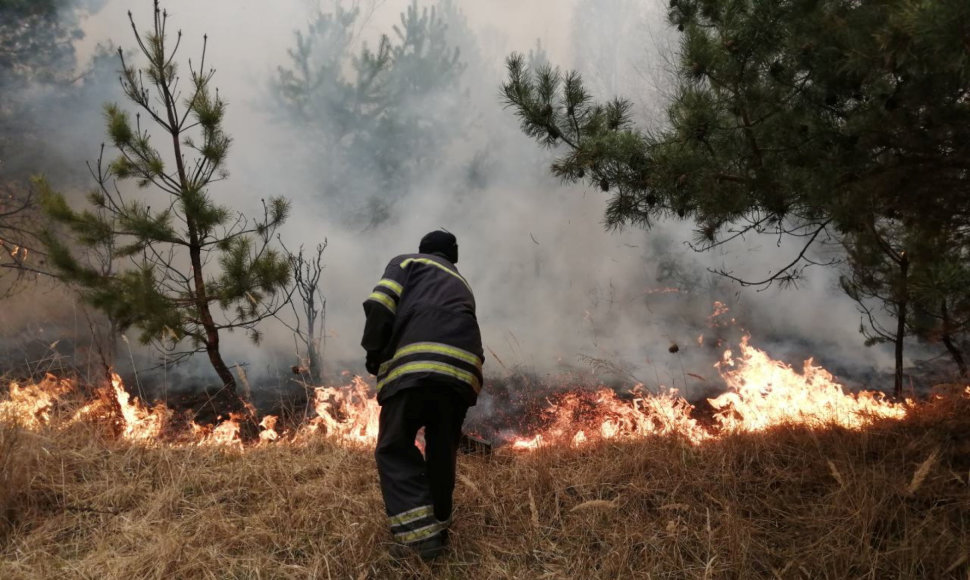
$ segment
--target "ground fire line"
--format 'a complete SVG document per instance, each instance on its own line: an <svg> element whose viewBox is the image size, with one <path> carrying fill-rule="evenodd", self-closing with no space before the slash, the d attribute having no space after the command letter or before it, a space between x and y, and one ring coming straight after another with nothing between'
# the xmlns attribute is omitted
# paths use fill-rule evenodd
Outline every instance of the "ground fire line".
<svg viewBox="0 0 970 580"><path fill-rule="evenodd" d="M723 394L706 400L714 412L709 421L698 421L695 407L674 389L654 393L637 384L623 394L607 387L567 389L546 401L546 405L530 415L516 418L517 430L500 434L468 433L480 447L501 446L526 451L546 446L579 446L603 440L633 440L651 436L677 436L696 444L730 433L762 431L779 425L834 426L859 430L879 418L903 418L914 401L894 402L875 391L848 392L828 371L807 360L801 373L750 345L746 336L736 352L727 350L716 367L727 388ZM314 416L293 427L277 431L278 416L259 416L253 407L213 425L201 425L158 402L148 405L129 394L116 374L110 384L95 390L90 400L76 400L83 395L77 382L49 375L35 384L9 384L8 395L0 403L0 418L34 428L65 426L83 422L107 426L116 437L143 444L249 446L305 443L315 437L324 437L349 445L372 445L377 439L379 409L372 385L360 377L353 377L348 385L315 387L312 402ZM247 420L258 426L258 436L244 440L241 428ZM970 386L961 395L970 397Z"/></svg>

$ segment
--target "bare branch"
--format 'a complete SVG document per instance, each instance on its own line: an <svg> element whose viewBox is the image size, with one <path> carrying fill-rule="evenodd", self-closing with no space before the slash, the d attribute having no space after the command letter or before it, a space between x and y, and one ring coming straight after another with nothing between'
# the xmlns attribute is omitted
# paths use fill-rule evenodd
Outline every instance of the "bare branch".
<svg viewBox="0 0 970 580"><path fill-rule="evenodd" d="M821 233L825 230L831 219L825 221L810 235L810 239L804 244L802 248L794 259L780 269L774 274L763 280L754 282L742 279L733 275L729 272L723 270L707 269L711 272L723 276L736 282L745 287L754 286L768 287L773 283L777 281L791 282L798 273L796 266L804 260L807 252Z"/></svg>

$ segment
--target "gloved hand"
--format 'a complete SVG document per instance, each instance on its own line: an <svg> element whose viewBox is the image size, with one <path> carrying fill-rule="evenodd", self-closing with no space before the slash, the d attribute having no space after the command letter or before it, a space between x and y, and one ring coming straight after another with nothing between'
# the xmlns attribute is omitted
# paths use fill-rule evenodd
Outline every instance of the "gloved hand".
<svg viewBox="0 0 970 580"><path fill-rule="evenodd" d="M378 373L381 364L379 351L368 351L367 354L365 366L366 370L371 374L376 376Z"/></svg>

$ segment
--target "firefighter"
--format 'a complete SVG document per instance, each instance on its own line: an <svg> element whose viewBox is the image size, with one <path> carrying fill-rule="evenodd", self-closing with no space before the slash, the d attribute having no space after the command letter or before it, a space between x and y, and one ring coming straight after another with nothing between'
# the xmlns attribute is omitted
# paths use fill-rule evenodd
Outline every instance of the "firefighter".
<svg viewBox="0 0 970 580"><path fill-rule="evenodd" d="M482 384L483 351L472 290L455 266L459 251L454 234L435 230L421 238L417 254L398 255L389 262L383 276L363 305L366 321L361 344L366 351L366 369L377 378L377 395L380 406L379 431L375 455L380 483L391 532L398 546L406 547L428 560L444 552L451 518L457 454L462 425L468 408L475 403ZM424 457L414 443L419 428L424 427L425 449Z"/></svg>

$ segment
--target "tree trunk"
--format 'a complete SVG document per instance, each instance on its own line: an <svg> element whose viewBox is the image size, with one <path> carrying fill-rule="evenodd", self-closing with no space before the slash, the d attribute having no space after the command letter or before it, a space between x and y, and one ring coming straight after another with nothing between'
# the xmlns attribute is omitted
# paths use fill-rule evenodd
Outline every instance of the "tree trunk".
<svg viewBox="0 0 970 580"><path fill-rule="evenodd" d="M232 395L236 395L236 380L221 356L219 332L210 312L208 297L202 272L201 249L197 241L197 234L190 222L190 257L193 269L193 278L195 299L200 321L206 333L205 347L210 362L223 383L224 388Z"/></svg>
<svg viewBox="0 0 970 580"><path fill-rule="evenodd" d="M316 324L315 315L313 311L312 303L307 304L307 330L306 341L309 372L311 379L319 378L319 363L315 337L316 330L315 328Z"/></svg>
<svg viewBox="0 0 970 580"><path fill-rule="evenodd" d="M202 242L192 211L183 207L187 229L189 234L189 253L193 276L191 293L196 305L200 323L204 330L206 337L204 342L209 360L223 384L225 390L238 399L236 392L236 380L221 356L218 328L213 319L209 305L209 296L206 289L202 268ZM193 185L188 177L181 150L179 117L176 112L176 101L167 80L159 85L163 95L168 123L183 201L185 195ZM159 62L154 63L158 71L165 70L164 53L159 52ZM161 33L156 15L156 35Z"/></svg>
<svg viewBox="0 0 970 580"><path fill-rule="evenodd" d="M967 364L961 352L955 345L949 335L943 334L942 341L951 356L957 365L960 374L963 378L969 376Z"/></svg>
<svg viewBox="0 0 970 580"><path fill-rule="evenodd" d="M901 398L903 389L903 362L904 346L903 344L905 332L905 318L907 307L906 300L899 304L896 336L895 337L895 363L894 386L894 394L897 398Z"/></svg>
<svg viewBox="0 0 970 580"><path fill-rule="evenodd" d="M236 382L235 378L221 356L218 328L213 319L209 305L209 300L202 271L201 249L193 221L189 219L187 214L186 218L190 233L190 245L189 250L193 271L194 296L200 321L206 334L205 345L209 360L222 382L224 387L231 395L236 396Z"/></svg>
<svg viewBox="0 0 970 580"><path fill-rule="evenodd" d="M905 331L908 303L908 294L907 290L908 278L908 257L903 253L900 263L901 272L900 279L900 298L898 302L897 317L897 328L895 338L895 363L894 386L894 396L901 399L903 390L903 360Z"/></svg>
<svg viewBox="0 0 970 580"><path fill-rule="evenodd" d="M957 348L952 339L951 330L951 321L949 315L947 304L945 298L942 302L942 322L943 326L942 335L942 341L944 345L956 364L962 377L968 377L968 370L966 362L959 348Z"/></svg>
<svg viewBox="0 0 970 580"><path fill-rule="evenodd" d="M206 349L210 362L222 381L224 386L229 393L235 395L236 393L236 381L230 370L222 358L219 348L218 337L216 337L216 342L213 346L207 340Z"/></svg>

